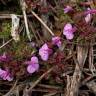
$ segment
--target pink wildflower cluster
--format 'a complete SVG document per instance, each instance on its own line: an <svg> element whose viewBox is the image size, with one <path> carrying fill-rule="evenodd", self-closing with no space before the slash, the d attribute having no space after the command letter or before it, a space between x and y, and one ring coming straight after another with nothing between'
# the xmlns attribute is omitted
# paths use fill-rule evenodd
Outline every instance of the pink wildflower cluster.
<svg viewBox="0 0 96 96"><path fill-rule="evenodd" d="M39 63L38 58L37 56L33 56L32 55L31 60L25 62L25 63L27 66L27 72L31 74L37 71L38 71L39 67ZM48 47L48 44L46 43L43 45L42 46L39 50L39 54L41 58L43 61L47 61L49 57L52 52L52 49ZM10 74L8 70L4 70L0 68L0 78L4 80L12 81L13 79L12 74L11 76L11 72ZM53 37L52 40L52 44L57 46L60 47L61 46L61 42L60 37L56 36L57 37ZM4 54L0 56L0 62L2 62L8 60L8 58L5 53Z"/></svg>
<svg viewBox="0 0 96 96"><path fill-rule="evenodd" d="M70 23L67 23L64 27L63 31L63 35L65 35L68 40L69 40L73 39L75 30L75 27L74 29Z"/></svg>
<svg viewBox="0 0 96 96"><path fill-rule="evenodd" d="M64 13L68 13L68 12L73 10L74 9L70 6L66 6L64 9Z"/></svg>
<svg viewBox="0 0 96 96"><path fill-rule="evenodd" d="M9 60L10 58L5 54L7 53L2 53L4 54L0 56L0 62L5 62Z"/></svg>
<svg viewBox="0 0 96 96"><path fill-rule="evenodd" d="M33 72L38 71L39 67L39 65L38 58L36 56L32 56L34 57L31 57L31 61L24 62L28 65L27 67L27 71L30 73L35 73Z"/></svg>
<svg viewBox="0 0 96 96"><path fill-rule="evenodd" d="M30 61L26 61L25 63L27 66L27 72L31 74L37 71L38 71L39 67L40 67L39 64L39 60L37 56L32 56ZM39 50L39 53L38 53L40 57L43 61L47 61L48 60L50 55L51 55L53 51L52 48L49 47L47 43L46 43L44 44L43 44ZM63 29L63 35L67 38L65 39L72 40L74 37L74 32L76 31L76 27L74 26L69 22L67 23L66 23ZM4 80L12 81L13 79L13 78L8 70L4 70L0 68L0 78ZM51 44L57 46L59 48L60 48L62 44L61 39L59 36L56 36L52 37L52 39ZM91 13L92 13L96 12L96 10L92 10L89 8L88 7L85 18L86 23L90 22L91 18ZM74 9L70 6L66 6L64 9L64 13L67 13L73 10ZM5 61L8 59L5 53L4 54L0 56L0 62ZM32 44L31 42L31 46L34 47L35 45L34 41Z"/></svg>
<svg viewBox="0 0 96 96"><path fill-rule="evenodd" d="M39 55L43 61L47 61L50 55L52 54L53 50L50 48L49 47L47 43L43 44L39 50L39 54L38 52ZM28 65L27 68L28 73L33 73L37 71L38 71L39 67L39 64L38 57L34 56L30 58L32 59L31 60L26 62L24 62ZM74 37L74 32L76 31L76 27L74 26L70 23L66 23L63 30L63 35L67 38L65 39L72 40ZM60 48L62 44L61 39L59 36L55 36L53 37L52 38L52 44L58 46L56 47ZM85 20L87 24L91 19L91 13L90 15L91 11L89 8L88 11L87 13L89 13L85 16ZM64 13L67 13L73 10L74 9L70 6L66 6L64 9ZM94 12L93 10L92 12Z"/></svg>
<svg viewBox="0 0 96 96"><path fill-rule="evenodd" d="M13 78L9 72L9 70L4 70L0 68L0 78L4 80L12 81L13 79ZM9 58L4 52L3 55L0 56L0 62L5 62L9 60Z"/></svg>
<svg viewBox="0 0 96 96"><path fill-rule="evenodd" d="M38 53L41 58L43 61L47 61L48 60L50 55L52 54L53 50L50 48L49 47L47 43L46 43L44 44L43 44L39 50L39 53ZM29 73L33 73L37 71L38 71L39 68L38 57L34 56L32 58L31 56L31 61L24 62L28 65L27 68L27 72ZM71 40L72 38L73 40L75 29L72 25L73 24L67 23L64 27L63 31L63 35L65 35L67 39ZM60 48L62 44L61 39L59 36L56 36L52 37L52 43L51 41L52 45L58 46L56 47ZM71 7L67 6L68 7L64 10L67 11L64 13L67 13L70 9L71 11Z"/></svg>
<svg viewBox="0 0 96 96"><path fill-rule="evenodd" d="M12 81L13 79L13 78L9 72L8 70L4 70L0 68L0 78L4 80Z"/></svg>
<svg viewBox="0 0 96 96"><path fill-rule="evenodd" d="M50 48L49 47L47 43L46 43L44 44L43 44L39 50L39 53L38 53L41 58L43 61L47 61L48 60L50 55L52 54L53 50ZM39 64L38 57L34 56L30 58L32 59L31 60L26 62L24 62L28 65L27 68L28 73L33 73L37 71L38 71L39 67ZM69 23L66 23L63 30L63 35L67 38L65 39L72 40L74 37L74 32L76 31L76 27L72 25L72 24L68 22ZM56 47L60 48L62 44L61 39L59 36L55 36L53 37L52 38L52 44L58 46ZM86 23L90 22L91 18L91 14L90 7L87 11L90 13L86 14L85 19ZM66 8L64 8L64 13L67 13L73 10L73 8L69 6L66 6Z"/></svg>
<svg viewBox="0 0 96 96"><path fill-rule="evenodd" d="M51 54L52 50L53 49L50 49L46 43L39 49L39 55L40 55L42 60L47 61L50 54Z"/></svg>
<svg viewBox="0 0 96 96"><path fill-rule="evenodd" d="M76 28L72 26L72 24L71 23L67 23L64 27L63 31L63 35L65 35L66 39L70 40L74 38L74 33L76 30ZM92 14L95 13L96 13L96 9L92 9L88 8L87 9L85 13L85 17L84 18L86 23L89 23L90 22L92 18ZM66 6L64 9L64 13L67 13L73 10L74 9L70 6Z"/></svg>
<svg viewBox="0 0 96 96"><path fill-rule="evenodd" d="M37 71L38 71L39 67L38 57L34 56L30 58L32 59L31 60L26 62L24 62L28 65L27 68L27 72L29 73L33 73ZM49 48L47 43L46 43L44 44L43 44L39 50L39 54L41 58L43 61L47 61L49 57L52 52L52 50L53 49ZM57 37L53 37L52 40L52 44L57 46L58 47L62 46L61 45L61 42L60 37L56 36Z"/></svg>
<svg viewBox="0 0 96 96"><path fill-rule="evenodd" d="M65 35L66 39L70 40L73 39L74 35L75 30L76 31L74 27L73 27L71 23L67 23L64 27L63 31L63 35ZM64 9L64 13L67 13L73 10L74 9L70 6L66 6Z"/></svg>

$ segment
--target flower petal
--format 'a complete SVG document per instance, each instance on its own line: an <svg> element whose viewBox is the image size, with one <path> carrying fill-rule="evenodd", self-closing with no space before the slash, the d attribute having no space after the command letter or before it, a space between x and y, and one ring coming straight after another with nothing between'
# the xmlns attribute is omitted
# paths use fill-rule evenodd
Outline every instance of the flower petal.
<svg viewBox="0 0 96 96"><path fill-rule="evenodd" d="M85 18L86 23L90 22L91 18L91 14L87 14Z"/></svg>
<svg viewBox="0 0 96 96"><path fill-rule="evenodd" d="M73 40L74 34L73 34L76 30L76 29L71 27L73 26L69 23L67 23L64 27L63 31L63 35L65 35L67 39L71 40L72 38Z"/></svg>
<svg viewBox="0 0 96 96"><path fill-rule="evenodd" d="M61 45L60 37L57 36L52 38L52 42L53 44L58 46L59 48Z"/></svg>
<svg viewBox="0 0 96 96"><path fill-rule="evenodd" d="M49 56L48 52L44 51L42 51L41 55L41 59L45 61L47 61L49 57Z"/></svg>
<svg viewBox="0 0 96 96"><path fill-rule="evenodd" d="M72 25L69 23L67 23L64 27L63 34L66 35L66 33L70 31L71 33L72 31Z"/></svg>
<svg viewBox="0 0 96 96"><path fill-rule="evenodd" d="M38 58L36 56L32 56L34 57L31 57L31 62L35 64L35 63L38 64Z"/></svg>
<svg viewBox="0 0 96 96"><path fill-rule="evenodd" d="M39 69L39 64L31 64L29 65L28 65L27 69L28 73L33 73Z"/></svg>
<svg viewBox="0 0 96 96"><path fill-rule="evenodd" d="M49 50L51 49L49 49L47 44L45 43L39 50L39 55L40 55L42 60L47 61L50 53Z"/></svg>
<svg viewBox="0 0 96 96"><path fill-rule="evenodd" d="M72 10L72 7L70 6L66 6L64 9L64 13L67 13Z"/></svg>
<svg viewBox="0 0 96 96"><path fill-rule="evenodd" d="M12 81L13 80L13 76L12 78L11 75L8 71L4 70L3 71L0 67L0 78L2 78L4 80Z"/></svg>
<svg viewBox="0 0 96 96"><path fill-rule="evenodd" d="M86 23L90 22L92 18L92 17L91 13L90 13L86 15L85 18ZM88 8L86 9L89 11L92 9Z"/></svg>
<svg viewBox="0 0 96 96"><path fill-rule="evenodd" d="M12 78L9 74L6 78L6 80L11 81L13 80L13 76Z"/></svg>
<svg viewBox="0 0 96 96"><path fill-rule="evenodd" d="M65 36L67 37L66 38L69 40L73 39L74 35L75 34L69 34Z"/></svg>

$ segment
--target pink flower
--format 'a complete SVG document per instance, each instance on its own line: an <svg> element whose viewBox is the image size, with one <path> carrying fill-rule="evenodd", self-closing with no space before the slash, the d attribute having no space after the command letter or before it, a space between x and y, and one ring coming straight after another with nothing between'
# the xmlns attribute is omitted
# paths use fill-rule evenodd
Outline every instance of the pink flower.
<svg viewBox="0 0 96 96"><path fill-rule="evenodd" d="M38 58L36 56L32 56L34 57L31 57L31 61L28 61L24 63L28 64L27 69L27 70L29 73L33 73L39 69Z"/></svg>
<svg viewBox="0 0 96 96"><path fill-rule="evenodd" d="M90 22L92 18L92 17L90 13L86 15L85 19L86 23ZM91 10L89 7L87 10Z"/></svg>
<svg viewBox="0 0 96 96"><path fill-rule="evenodd" d="M68 13L68 12L73 10L71 6L66 6L64 9L64 13Z"/></svg>
<svg viewBox="0 0 96 96"><path fill-rule="evenodd" d="M12 81L13 79L13 78L9 72L8 70L2 70L0 67L0 78L2 78L4 80Z"/></svg>
<svg viewBox="0 0 96 96"><path fill-rule="evenodd" d="M49 57L49 56L52 52L52 49L48 48L48 45L45 43L39 50L39 55L40 55L42 60L47 61Z"/></svg>
<svg viewBox="0 0 96 96"><path fill-rule="evenodd" d="M58 46L59 48L61 46L61 42L60 37L56 36L52 38L52 42L53 44Z"/></svg>
<svg viewBox="0 0 96 96"><path fill-rule="evenodd" d="M7 55L5 54L7 53L2 53L4 54L0 56L0 62L5 62L10 60L9 56Z"/></svg>
<svg viewBox="0 0 96 96"><path fill-rule="evenodd" d="M87 10L85 13L85 15L90 14L96 13L96 9L89 9L91 10Z"/></svg>
<svg viewBox="0 0 96 96"><path fill-rule="evenodd" d="M75 27L74 29L70 23L67 23L64 27L63 31L63 35L65 35L67 39L71 40L72 38L73 40L74 34L73 34L75 31Z"/></svg>
<svg viewBox="0 0 96 96"><path fill-rule="evenodd" d="M5 53L2 53L4 54L0 56L0 61L5 61L6 59L7 58Z"/></svg>

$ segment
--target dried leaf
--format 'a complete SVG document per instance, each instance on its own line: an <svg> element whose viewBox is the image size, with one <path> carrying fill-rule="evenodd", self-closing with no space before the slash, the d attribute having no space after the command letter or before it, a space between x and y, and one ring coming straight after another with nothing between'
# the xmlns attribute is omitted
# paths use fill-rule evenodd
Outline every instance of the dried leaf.
<svg viewBox="0 0 96 96"><path fill-rule="evenodd" d="M19 23L20 19L14 14L11 14L12 22L11 35L12 37L16 42L20 40L18 29L19 29Z"/></svg>

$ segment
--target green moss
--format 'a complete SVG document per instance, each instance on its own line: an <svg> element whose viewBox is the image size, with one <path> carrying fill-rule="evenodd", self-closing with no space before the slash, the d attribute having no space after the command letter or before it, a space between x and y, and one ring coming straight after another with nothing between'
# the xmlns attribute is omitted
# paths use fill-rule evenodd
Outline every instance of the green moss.
<svg viewBox="0 0 96 96"><path fill-rule="evenodd" d="M5 23L2 23L2 32L0 32L0 38L9 38L10 37L11 27L11 23L7 22L3 22Z"/></svg>
<svg viewBox="0 0 96 96"><path fill-rule="evenodd" d="M24 58L30 57L31 55L31 53L34 53L32 52L36 50L30 46L29 47L27 43L22 41L18 42L17 43L13 41L11 44L10 51L14 53L14 54L13 58L17 60L22 60Z"/></svg>

